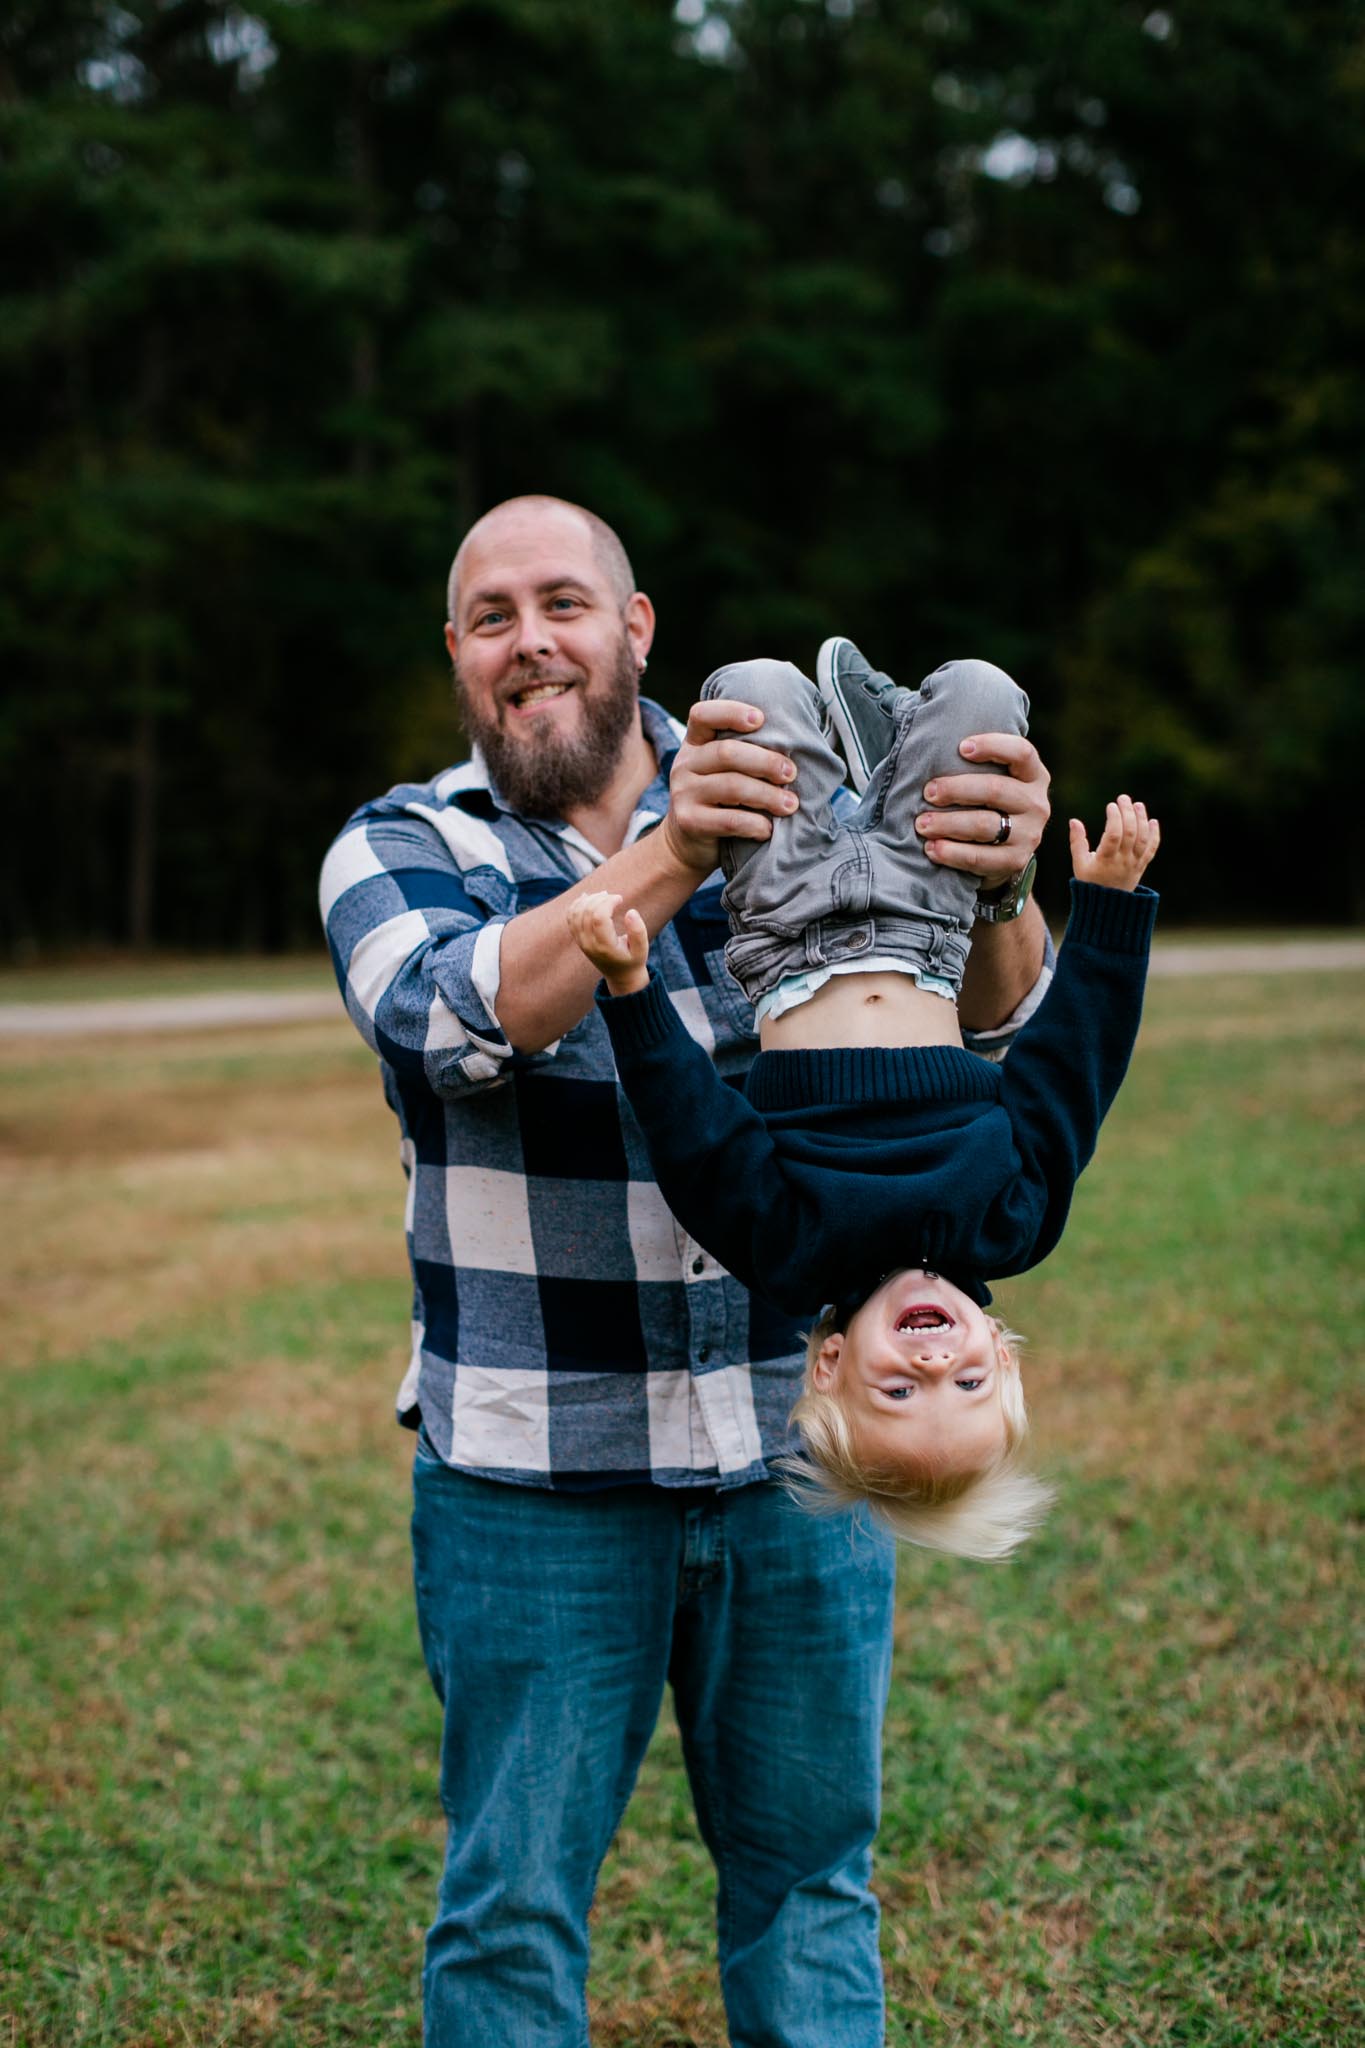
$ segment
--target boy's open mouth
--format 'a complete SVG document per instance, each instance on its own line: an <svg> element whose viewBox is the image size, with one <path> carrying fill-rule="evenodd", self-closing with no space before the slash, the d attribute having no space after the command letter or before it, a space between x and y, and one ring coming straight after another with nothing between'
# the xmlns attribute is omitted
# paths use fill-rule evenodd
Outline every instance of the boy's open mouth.
<svg viewBox="0 0 1365 2048"><path fill-rule="evenodd" d="M899 1316L895 1327L897 1331L919 1331L954 1327L954 1320L939 1307L932 1305L912 1305Z"/></svg>

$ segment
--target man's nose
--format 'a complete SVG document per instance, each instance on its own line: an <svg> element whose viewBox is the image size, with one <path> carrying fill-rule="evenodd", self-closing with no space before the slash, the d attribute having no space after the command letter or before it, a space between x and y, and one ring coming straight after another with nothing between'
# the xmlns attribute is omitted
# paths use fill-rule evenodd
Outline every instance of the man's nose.
<svg viewBox="0 0 1365 2048"><path fill-rule="evenodd" d="M519 615L516 648L517 659L533 660L552 652L553 638L546 620L540 613L527 612Z"/></svg>

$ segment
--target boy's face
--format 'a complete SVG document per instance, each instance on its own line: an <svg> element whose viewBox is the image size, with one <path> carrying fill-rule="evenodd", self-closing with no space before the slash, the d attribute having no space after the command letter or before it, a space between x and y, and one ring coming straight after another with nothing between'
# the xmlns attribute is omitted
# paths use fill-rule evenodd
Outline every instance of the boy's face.
<svg viewBox="0 0 1365 2048"><path fill-rule="evenodd" d="M938 1275L911 1268L884 1282L853 1316L846 1331L827 1338L810 1371L813 1385L838 1398L865 1458L894 1467L907 1464L949 1476L982 1470L1006 1450L1006 1436L1001 1394L1004 1375L1017 1369L997 1342L994 1324L972 1299Z"/></svg>

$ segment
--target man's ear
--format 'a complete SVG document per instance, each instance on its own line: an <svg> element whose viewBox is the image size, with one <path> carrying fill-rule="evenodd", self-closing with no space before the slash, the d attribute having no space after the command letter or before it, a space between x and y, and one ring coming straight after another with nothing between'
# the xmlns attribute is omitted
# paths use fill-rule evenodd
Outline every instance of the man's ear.
<svg viewBox="0 0 1365 2048"><path fill-rule="evenodd" d="M811 1381L814 1388L823 1393L832 1392L837 1384L838 1371L845 1339L843 1333L835 1332L826 1338L811 1365Z"/></svg>
<svg viewBox="0 0 1365 2048"><path fill-rule="evenodd" d="M655 631L655 612L650 600L644 593L636 591L627 602L624 615L627 635L638 669L642 673L651 647Z"/></svg>
<svg viewBox="0 0 1365 2048"><path fill-rule="evenodd" d="M444 629L444 639L448 654L453 664L456 658L457 638L453 624L447 619Z"/></svg>

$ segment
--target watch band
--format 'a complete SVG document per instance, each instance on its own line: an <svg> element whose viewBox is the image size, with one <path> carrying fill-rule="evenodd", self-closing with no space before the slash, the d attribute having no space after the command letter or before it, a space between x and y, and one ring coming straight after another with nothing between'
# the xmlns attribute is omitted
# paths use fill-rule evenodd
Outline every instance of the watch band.
<svg viewBox="0 0 1365 2048"><path fill-rule="evenodd" d="M1035 854L1018 874L996 890L978 895L976 909L977 921L995 924L1012 922L1021 914L1031 895L1036 877L1037 859Z"/></svg>

